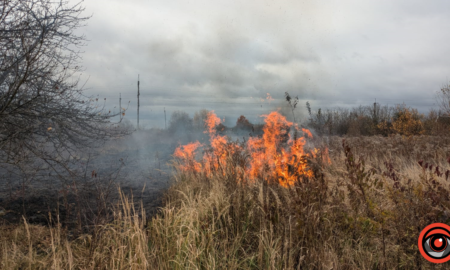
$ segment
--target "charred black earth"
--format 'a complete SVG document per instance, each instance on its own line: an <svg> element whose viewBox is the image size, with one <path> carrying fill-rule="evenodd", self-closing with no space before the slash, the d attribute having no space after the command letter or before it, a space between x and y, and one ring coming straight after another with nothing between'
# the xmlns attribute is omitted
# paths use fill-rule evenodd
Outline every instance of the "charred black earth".
<svg viewBox="0 0 450 270"><path fill-rule="evenodd" d="M137 208L144 207L147 219L154 215L162 205L162 201L165 190L169 187L172 176L170 163L172 154L178 143L172 138L153 131L142 131L123 139L109 142L97 151L82 158L75 165L76 176L58 176L54 172L44 170L26 177L6 171L0 172L1 177L0 186L0 224L17 224L26 221L31 224L54 225L59 221L61 225L72 231L77 231L81 233L89 231L93 226L109 220L115 205L120 201L119 189L125 196L132 197Z"/></svg>

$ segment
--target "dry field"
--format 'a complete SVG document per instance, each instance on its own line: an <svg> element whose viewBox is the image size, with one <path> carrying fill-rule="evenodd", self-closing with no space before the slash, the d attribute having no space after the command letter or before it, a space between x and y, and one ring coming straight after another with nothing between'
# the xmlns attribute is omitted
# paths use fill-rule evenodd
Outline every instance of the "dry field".
<svg viewBox="0 0 450 270"><path fill-rule="evenodd" d="M433 265L422 258L418 251L417 242L420 231L429 224L436 222L450 223L449 171L450 167L450 138L425 136L409 137L315 137L306 130L298 129L279 115L269 114L263 136L250 138L244 142L230 141L213 130L219 121L211 114L208 123L210 144L204 145L194 142L178 148L174 155L174 184L166 193L164 206L157 215L150 220L145 219L145 211L135 209L132 198L122 197L114 212L114 221L78 238L68 240L65 229L59 226L50 227L29 225L25 221L19 226L0 227L0 269L447 269L449 264Z"/></svg>

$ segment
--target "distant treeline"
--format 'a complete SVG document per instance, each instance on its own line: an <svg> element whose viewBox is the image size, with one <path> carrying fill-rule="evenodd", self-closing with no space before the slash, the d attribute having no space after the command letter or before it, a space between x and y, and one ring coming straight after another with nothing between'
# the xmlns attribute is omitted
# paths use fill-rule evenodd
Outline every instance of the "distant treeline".
<svg viewBox="0 0 450 270"><path fill-rule="evenodd" d="M450 135L450 116L436 110L432 110L425 114L421 114L416 109L405 106L407 105L385 106L379 106L377 103L372 106L360 106L355 108L347 109L341 108L312 111L308 102L307 104L309 117L303 125L312 130L319 136L325 135L354 136L365 136L398 134L407 136L418 135ZM168 131L173 133L181 131L200 131L204 130L204 122L208 114L209 110L199 110L192 119L187 112L180 111L176 111L172 114L169 122ZM245 116L241 115L236 121L235 127L229 127L219 124L217 128L218 131L230 130L237 131L247 131L254 134L261 133L262 125L252 124Z"/></svg>
<svg viewBox="0 0 450 270"><path fill-rule="evenodd" d="M436 110L431 110L426 114L421 114L416 109L405 106L407 105L385 106L379 106L377 103L372 106L360 106L356 108L348 109L343 108L312 111L308 103L307 105L309 116L307 126L315 130L318 135L344 135L357 136L361 135L365 136L380 135L387 136L391 134L398 134L407 136L416 135L443 135L450 134L450 116Z"/></svg>

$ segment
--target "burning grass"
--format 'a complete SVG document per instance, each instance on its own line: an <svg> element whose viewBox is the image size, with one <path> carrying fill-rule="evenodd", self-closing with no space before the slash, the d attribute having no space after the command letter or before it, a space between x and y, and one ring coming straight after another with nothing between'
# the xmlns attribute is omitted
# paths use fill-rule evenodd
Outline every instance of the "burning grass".
<svg viewBox="0 0 450 270"><path fill-rule="evenodd" d="M178 167L181 171L187 172L204 173L207 177L211 175L212 171L216 171L226 167L229 158L233 159L233 157L243 155L247 157L241 164L240 169L241 173L237 173L237 181L255 181L255 179L263 178L269 181L274 181L285 187L289 187L302 177L312 177L313 173L307 164L307 159L313 157L319 154L329 163L328 148L319 149L313 148L306 150L307 138L313 139L312 133L306 129L300 129L291 122L287 121L286 118L277 112L273 112L267 115L262 115L265 119L264 132L263 136L252 137L242 143L236 142L231 142L224 136L218 135L216 131L216 126L220 124L220 119L211 111L205 121L205 125L210 137L210 147L204 150L204 154L201 161L196 161L196 152L202 145L198 142L192 143L178 147L175 151L174 156L179 160ZM304 135L301 137L297 137L300 132Z"/></svg>
<svg viewBox="0 0 450 270"><path fill-rule="evenodd" d="M179 147L175 152L175 183L167 192L166 203L159 214L146 224L144 215L134 209L129 199L124 198L116 209L114 222L98 228L94 234L67 241L61 228L36 227L25 224L16 228L4 228L0 232L1 246L0 265L2 269L34 268L49 269L323 269L447 269L448 265L433 265L422 258L418 251L417 242L420 231L429 224L436 222L450 223L450 186L445 174L450 168L449 152L450 140L443 137L405 137L313 138L313 134L297 127L275 112L265 116L264 136L251 138L243 142L231 141L217 133L215 127L221 122L214 114L209 115L206 127L210 137L209 147L196 142Z"/></svg>

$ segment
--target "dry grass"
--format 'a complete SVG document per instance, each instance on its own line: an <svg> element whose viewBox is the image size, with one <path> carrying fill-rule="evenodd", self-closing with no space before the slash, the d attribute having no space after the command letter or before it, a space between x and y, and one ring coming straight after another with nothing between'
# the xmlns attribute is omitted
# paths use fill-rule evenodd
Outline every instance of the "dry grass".
<svg viewBox="0 0 450 270"><path fill-rule="evenodd" d="M15 227L2 227L0 233L0 269L395 269L447 269L448 265L432 265L420 256L417 246L418 235L425 226L434 222L450 222L449 185L444 176L437 176L434 170L425 169L418 164L418 160L440 167L442 172L450 168L447 160L450 144L448 138L420 136L416 137L373 137L347 138L343 147L342 138L334 137L322 140L330 147L331 166L323 164L319 158L308 161L314 172L314 178L302 179L292 188L284 188L265 177L254 182L236 182L247 161L246 153L230 156L227 163L207 177L205 173L176 172L176 182L167 193L166 204L159 214L146 224L144 212L135 210L130 198L123 197L115 211L114 222L98 228L93 233L68 242L64 229L57 227L49 228L25 224Z"/></svg>
<svg viewBox="0 0 450 270"><path fill-rule="evenodd" d="M54 227L32 226L25 221L21 226L10 226L1 228L0 237L1 246L0 269L146 269L150 267L148 261L148 240L145 228L145 211L139 213L135 211L130 199L123 196L116 209L113 223L96 228L93 234L84 235L72 241L68 241L66 231L59 226Z"/></svg>

